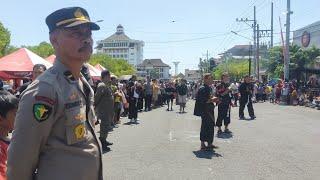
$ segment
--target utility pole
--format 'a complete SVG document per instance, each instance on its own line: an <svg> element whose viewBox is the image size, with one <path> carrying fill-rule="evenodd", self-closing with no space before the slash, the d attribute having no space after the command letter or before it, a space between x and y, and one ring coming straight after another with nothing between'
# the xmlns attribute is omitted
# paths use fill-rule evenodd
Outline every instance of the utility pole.
<svg viewBox="0 0 320 180"><path fill-rule="evenodd" d="M245 22L245 23L249 22L253 22L253 25L252 23L251 28L253 28L253 48L252 52L253 58L253 65L254 69L253 73L254 77L256 73L255 71L256 67L256 58L255 54L256 48L256 34L257 36L256 28L257 24L256 15L256 6L254 6L254 18L252 19L244 18L238 19L237 17L236 21L239 22Z"/></svg>
<svg viewBox="0 0 320 180"><path fill-rule="evenodd" d="M206 58L206 65L207 71L208 73L210 68L208 67L210 66L209 59L209 53L207 49Z"/></svg>
<svg viewBox="0 0 320 180"><path fill-rule="evenodd" d="M259 38L260 40L260 35L259 24L257 24L257 40L256 49L257 47L256 52L256 70L255 68L256 72L256 76L258 81L260 80L260 76L258 75L260 75L259 70L260 72L259 65L259 54L260 56L259 52L260 44Z"/></svg>
<svg viewBox="0 0 320 180"><path fill-rule="evenodd" d="M210 66L209 57L210 55L208 49L205 54L203 54L201 55L205 57L205 60L201 61L203 62L203 69L204 73L208 73L210 70Z"/></svg>
<svg viewBox="0 0 320 180"><path fill-rule="evenodd" d="M254 65L253 64L254 68L253 75L256 76L256 58L255 54L256 48L256 29L257 25L256 16L256 6L254 6L254 17L253 32L254 36L253 49L254 61L253 59Z"/></svg>
<svg viewBox="0 0 320 180"><path fill-rule="evenodd" d="M290 16L292 12L291 13L290 4L290 0L287 0L287 8L286 25L286 45L285 43L286 48L285 55L284 60L285 58L284 67L284 79L288 81L289 79L289 68L290 60L289 51L290 35Z"/></svg>
<svg viewBox="0 0 320 180"><path fill-rule="evenodd" d="M271 4L271 39L270 46L272 49L273 45L273 36L274 38L273 31L273 13L274 15L273 10L273 1Z"/></svg>
<svg viewBox="0 0 320 180"><path fill-rule="evenodd" d="M252 46L250 41L249 43L249 60L248 58L249 64L249 68L248 73L250 77L251 75L251 60L252 50Z"/></svg>

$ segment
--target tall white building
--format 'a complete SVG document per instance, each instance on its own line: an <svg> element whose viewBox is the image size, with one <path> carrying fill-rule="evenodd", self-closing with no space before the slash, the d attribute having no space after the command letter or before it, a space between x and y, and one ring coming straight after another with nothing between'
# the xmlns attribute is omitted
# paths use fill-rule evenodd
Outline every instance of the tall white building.
<svg viewBox="0 0 320 180"><path fill-rule="evenodd" d="M109 37L103 40L97 41L97 48L96 48L98 53L104 53L112 57L113 58L124 59L129 62L128 63L133 65L135 66L139 64L143 61L143 52L144 42L142 41L130 39L124 32L124 29L122 25L118 25L116 33L115 33Z"/></svg>

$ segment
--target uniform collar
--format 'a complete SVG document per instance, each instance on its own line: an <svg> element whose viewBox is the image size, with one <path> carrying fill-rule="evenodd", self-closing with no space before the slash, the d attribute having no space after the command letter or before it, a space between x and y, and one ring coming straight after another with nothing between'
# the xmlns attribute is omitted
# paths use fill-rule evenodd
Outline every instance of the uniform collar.
<svg viewBox="0 0 320 180"><path fill-rule="evenodd" d="M54 62L54 67L56 67L56 70L65 77L66 80L70 83L76 83L78 82L74 77L71 72L67 67L67 66L62 63L57 57ZM81 76L82 78L82 75Z"/></svg>

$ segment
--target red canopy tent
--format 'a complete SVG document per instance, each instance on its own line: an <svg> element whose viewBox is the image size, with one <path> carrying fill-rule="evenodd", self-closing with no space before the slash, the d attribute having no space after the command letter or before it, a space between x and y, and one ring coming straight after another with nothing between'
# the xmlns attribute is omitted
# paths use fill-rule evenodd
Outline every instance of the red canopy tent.
<svg viewBox="0 0 320 180"><path fill-rule="evenodd" d="M94 81L95 80L96 82L96 80L100 80L101 72L101 71L90 64L88 63L85 64L88 66L90 73L90 74Z"/></svg>
<svg viewBox="0 0 320 180"><path fill-rule="evenodd" d="M97 63L94 67L99 70L101 71L106 70L106 68L102 66L102 65L98 63L98 65Z"/></svg>
<svg viewBox="0 0 320 180"><path fill-rule="evenodd" d="M32 71L35 64L42 64L46 66L48 68L52 66L52 64L48 62L39 56L29 50L25 48L22 48L8 55L1 58L0 61L0 78L5 80L14 79L24 79L31 78Z"/></svg>
<svg viewBox="0 0 320 180"><path fill-rule="evenodd" d="M104 70L106 70L106 68L100 64L99 63L94 66L94 67L100 71L100 72ZM113 73L111 71L111 77L116 77L117 79L117 76Z"/></svg>
<svg viewBox="0 0 320 180"><path fill-rule="evenodd" d="M44 59L46 60L52 64L53 64L56 57L53 53L52 55L51 55Z"/></svg>

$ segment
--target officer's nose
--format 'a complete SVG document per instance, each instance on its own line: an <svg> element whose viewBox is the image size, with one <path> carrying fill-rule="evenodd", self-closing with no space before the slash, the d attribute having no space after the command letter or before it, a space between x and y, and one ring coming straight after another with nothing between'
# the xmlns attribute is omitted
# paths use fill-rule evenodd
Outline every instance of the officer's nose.
<svg viewBox="0 0 320 180"><path fill-rule="evenodd" d="M92 37L90 36L88 37L86 37L83 41L84 45L92 45L93 43Z"/></svg>

